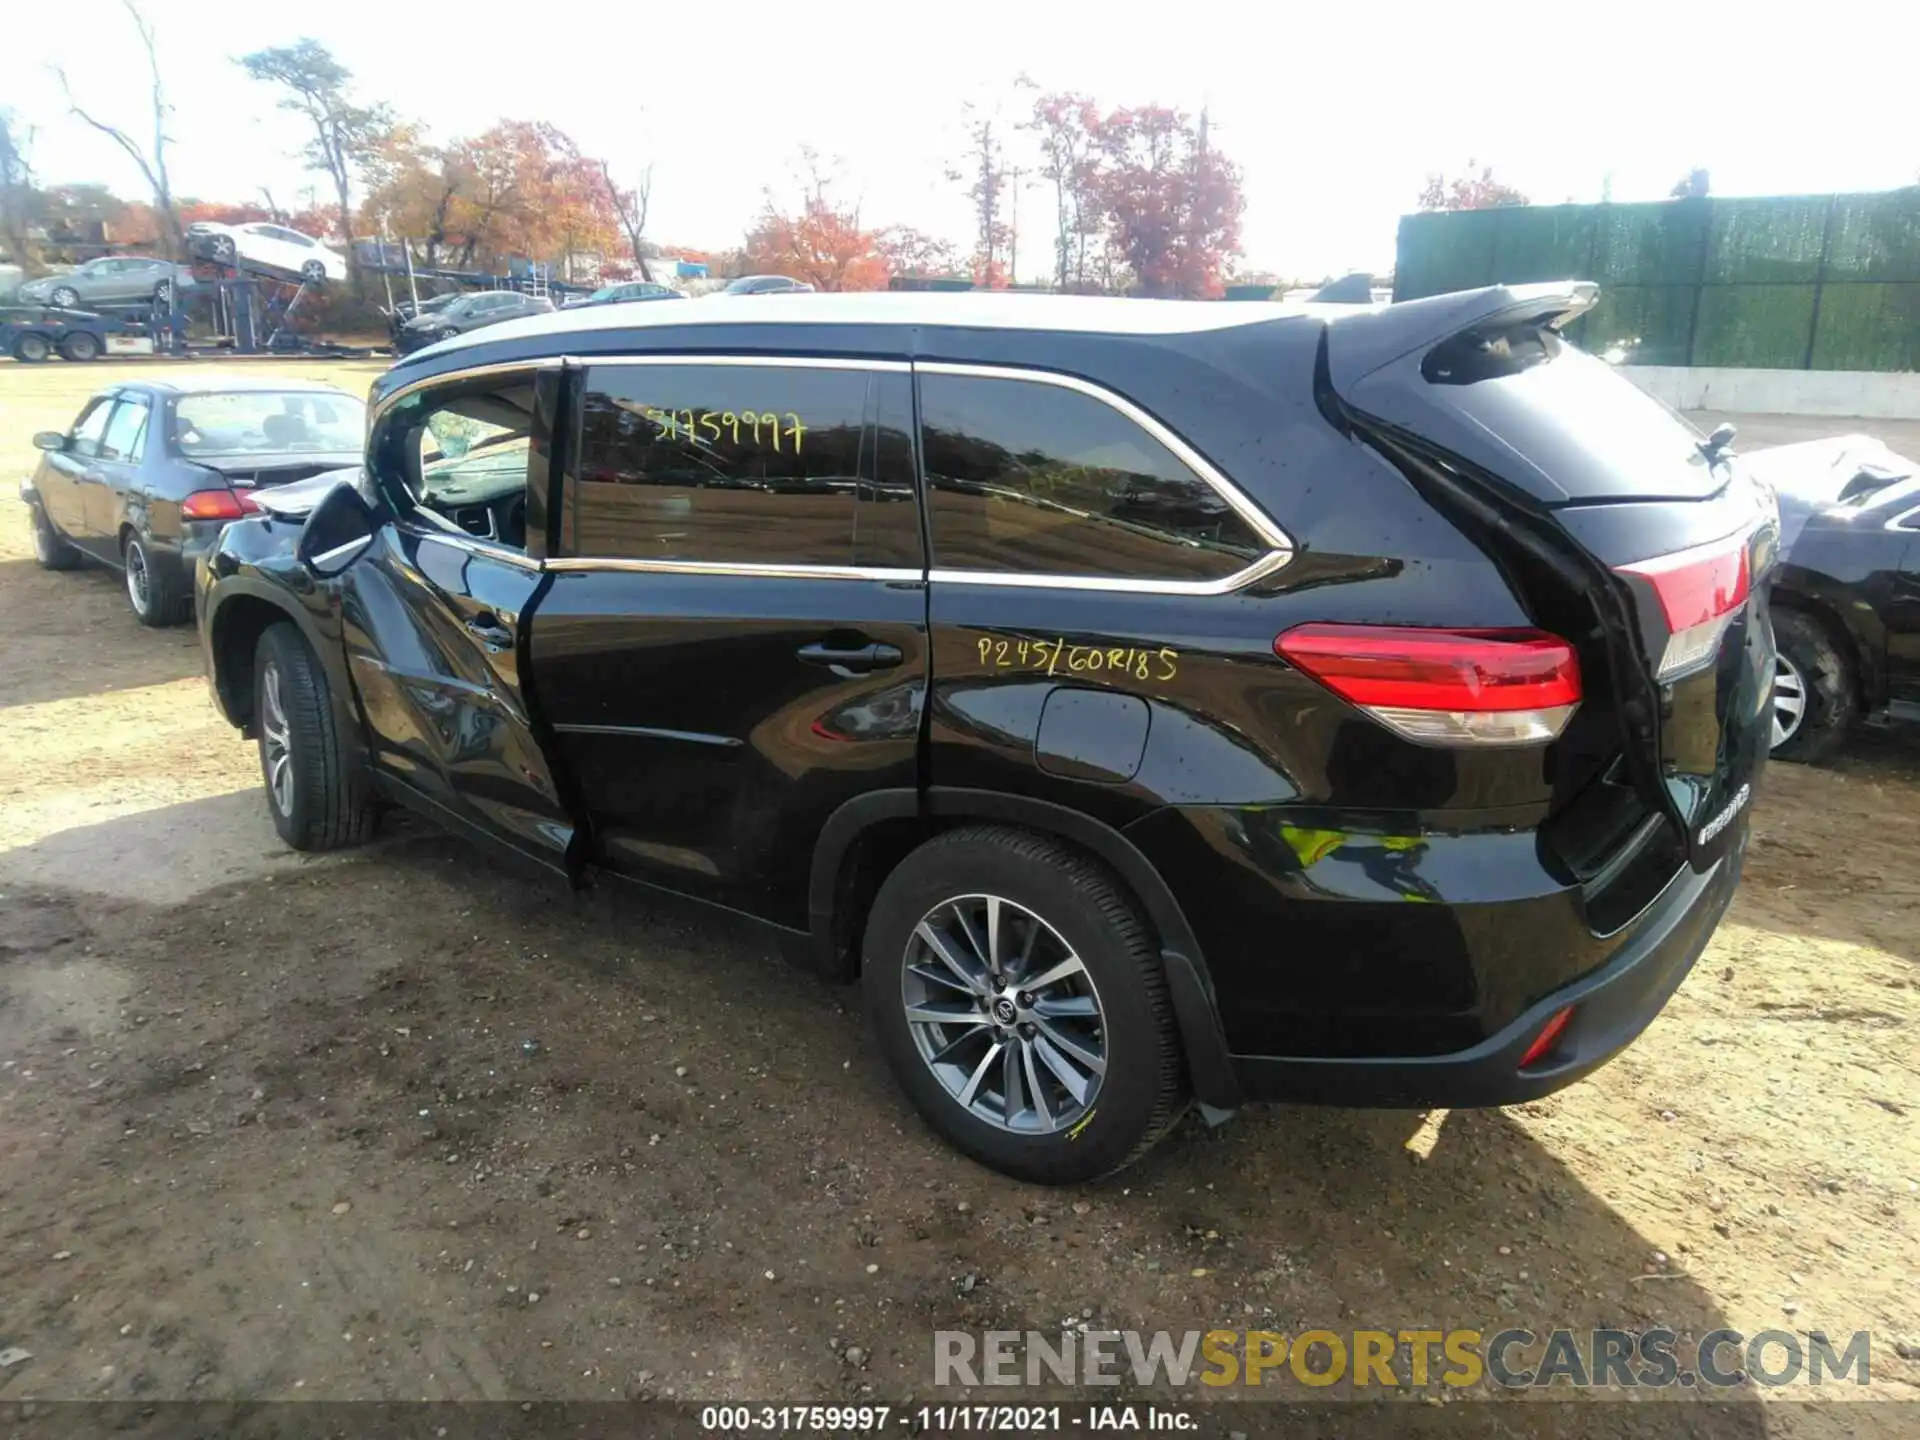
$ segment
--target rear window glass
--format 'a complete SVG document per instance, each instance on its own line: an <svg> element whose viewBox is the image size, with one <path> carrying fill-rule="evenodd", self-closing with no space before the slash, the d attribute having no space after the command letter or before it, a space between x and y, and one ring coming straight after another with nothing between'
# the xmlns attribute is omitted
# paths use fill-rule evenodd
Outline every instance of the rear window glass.
<svg viewBox="0 0 1920 1440"><path fill-rule="evenodd" d="M1716 470L1700 451L1701 432L1632 381L1629 374L1586 353L1557 335L1530 328L1528 333L1450 341L1432 350L1421 366L1432 400L1460 411L1535 467L1569 498L1703 498L1720 490L1729 476L1724 466Z"/></svg>
<svg viewBox="0 0 1920 1440"><path fill-rule="evenodd" d="M174 435L180 451L188 457L272 454L352 453L361 450L365 429L365 403L352 396L322 392L239 391L182 396L175 406Z"/></svg>

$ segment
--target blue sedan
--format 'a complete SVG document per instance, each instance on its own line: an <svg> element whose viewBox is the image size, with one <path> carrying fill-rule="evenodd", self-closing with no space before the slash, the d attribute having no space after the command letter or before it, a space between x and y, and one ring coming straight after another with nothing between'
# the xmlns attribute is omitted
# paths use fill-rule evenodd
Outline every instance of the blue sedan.
<svg viewBox="0 0 1920 1440"><path fill-rule="evenodd" d="M329 385L248 377L195 376L192 380L122 382L88 399L69 430L40 432L33 441L43 453L33 477L20 483L21 498L29 508L37 560L47 570L67 570L90 559L124 571L128 600L140 623L161 627L191 618L193 564L227 522L257 510L264 489L360 462L365 423L364 400Z"/></svg>

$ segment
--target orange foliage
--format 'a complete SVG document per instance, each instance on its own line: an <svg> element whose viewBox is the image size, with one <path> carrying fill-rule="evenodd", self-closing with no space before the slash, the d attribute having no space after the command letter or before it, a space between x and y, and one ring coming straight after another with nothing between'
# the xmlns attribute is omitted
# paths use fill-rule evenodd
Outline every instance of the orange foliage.
<svg viewBox="0 0 1920 1440"><path fill-rule="evenodd" d="M799 216L779 214L770 201L757 224L746 237L746 261L751 272L778 274L808 282L821 291L866 291L884 289L890 276L881 233L860 228L857 211L839 209L819 193L807 199Z"/></svg>

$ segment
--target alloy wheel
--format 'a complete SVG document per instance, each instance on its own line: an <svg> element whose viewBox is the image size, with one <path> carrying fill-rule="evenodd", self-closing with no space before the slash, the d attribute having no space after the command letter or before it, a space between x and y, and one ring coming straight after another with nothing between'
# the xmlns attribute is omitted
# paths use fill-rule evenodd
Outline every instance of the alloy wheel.
<svg viewBox="0 0 1920 1440"><path fill-rule="evenodd" d="M294 797L294 782L289 724L282 699L280 670L276 665L267 664L262 676L262 714L260 732L264 766L271 801L280 816L291 816Z"/></svg>
<svg viewBox="0 0 1920 1440"><path fill-rule="evenodd" d="M1772 731L1771 748L1777 749L1792 739L1803 723L1807 702L1807 688L1804 678L1798 668L1784 656L1776 656L1776 671L1772 694Z"/></svg>
<svg viewBox="0 0 1920 1440"><path fill-rule="evenodd" d="M1001 896L976 894L944 900L920 919L908 942L900 991L906 1019L920 1056L950 1096L976 1119L1008 1132L1040 1136L1072 1127L1092 1112L1107 1068L1106 1029L1099 995L1085 964L1058 932L1037 914Z"/></svg>
<svg viewBox="0 0 1920 1440"><path fill-rule="evenodd" d="M125 575L130 601L137 614L146 616L150 602L150 578L144 550L137 541L130 541L125 551Z"/></svg>

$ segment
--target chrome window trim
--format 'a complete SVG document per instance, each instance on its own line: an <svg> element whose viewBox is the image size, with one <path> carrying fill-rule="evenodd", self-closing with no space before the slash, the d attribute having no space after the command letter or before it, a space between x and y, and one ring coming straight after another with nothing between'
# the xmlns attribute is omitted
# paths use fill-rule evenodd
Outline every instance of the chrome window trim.
<svg viewBox="0 0 1920 1440"><path fill-rule="evenodd" d="M913 367L910 361L848 357L816 357L793 355L758 355L738 353L715 354L658 352L641 355L567 355L564 363L584 367L689 365L858 371L892 373L910 373Z"/></svg>
<svg viewBox="0 0 1920 1440"><path fill-rule="evenodd" d="M932 568L927 579L940 584L1071 590L1158 595L1213 596L1236 592L1284 568L1293 559L1293 551L1275 549L1240 570L1212 581L1189 581L1093 576L1078 576Z"/></svg>
<svg viewBox="0 0 1920 1440"><path fill-rule="evenodd" d="M1885 521L1885 530L1912 533L1920 530L1920 506L1920 505L1914 505Z"/></svg>
<svg viewBox="0 0 1920 1440"><path fill-rule="evenodd" d="M538 573L550 567L551 562L541 561L496 541L488 542L452 527L447 531L410 524L412 516L398 518L392 523L419 539L445 544L478 557L500 561L530 572ZM435 513L422 509L421 513Z"/></svg>
<svg viewBox="0 0 1920 1440"><path fill-rule="evenodd" d="M920 568L842 566L636 559L625 557L561 557L547 559L545 569L558 573L618 572L725 576L745 578L812 579L920 584L928 577Z"/></svg>

